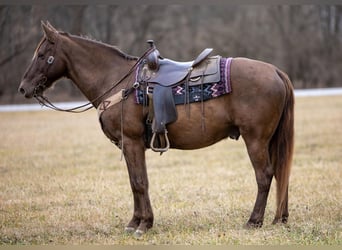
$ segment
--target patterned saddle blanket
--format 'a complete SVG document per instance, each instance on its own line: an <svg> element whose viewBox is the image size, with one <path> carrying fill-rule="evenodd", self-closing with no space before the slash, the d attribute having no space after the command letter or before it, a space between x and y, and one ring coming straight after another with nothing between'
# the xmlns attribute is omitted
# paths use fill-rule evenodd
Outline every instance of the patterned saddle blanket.
<svg viewBox="0 0 342 250"><path fill-rule="evenodd" d="M190 86L186 86L186 83L185 83L172 87L172 92L175 105L190 103L205 101L212 99L231 92L230 73L230 69L232 58L220 58L220 79L218 82L210 83L205 83L201 85ZM147 92L145 88L138 88L135 93L135 99L137 104L148 106L148 99Z"/></svg>

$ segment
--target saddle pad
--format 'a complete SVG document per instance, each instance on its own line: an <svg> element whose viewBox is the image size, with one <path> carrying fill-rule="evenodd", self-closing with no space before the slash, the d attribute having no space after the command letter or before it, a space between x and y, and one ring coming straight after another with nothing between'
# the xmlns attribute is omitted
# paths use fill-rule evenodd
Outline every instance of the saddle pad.
<svg viewBox="0 0 342 250"><path fill-rule="evenodd" d="M176 105L187 103L191 103L195 102L206 101L210 99L218 97L222 95L227 94L231 92L230 69L232 58L220 58L220 80L217 82L194 86L188 86L186 89L185 83L174 87L172 89L174 100ZM148 105L148 99L145 90L141 89L137 89L135 92L135 99L137 104Z"/></svg>

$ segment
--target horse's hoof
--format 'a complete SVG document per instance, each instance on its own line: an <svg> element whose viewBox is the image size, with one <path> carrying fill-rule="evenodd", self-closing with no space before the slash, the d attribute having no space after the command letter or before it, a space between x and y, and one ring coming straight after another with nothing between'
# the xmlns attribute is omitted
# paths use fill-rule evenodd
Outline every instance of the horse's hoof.
<svg viewBox="0 0 342 250"><path fill-rule="evenodd" d="M275 218L272 223L273 225L282 223L283 224L287 224L288 220L288 217L286 216L281 217L283 218Z"/></svg>
<svg viewBox="0 0 342 250"><path fill-rule="evenodd" d="M252 229L261 228L263 224L263 222L258 222L256 223L252 222L248 222L244 225L244 229Z"/></svg>
<svg viewBox="0 0 342 250"><path fill-rule="evenodd" d="M129 226L125 227L125 231L124 229L125 233L130 234L131 234L135 232L135 228L133 227L127 227Z"/></svg>
<svg viewBox="0 0 342 250"><path fill-rule="evenodd" d="M133 235L136 239L140 239L142 237L145 232L141 230L137 229L134 233Z"/></svg>

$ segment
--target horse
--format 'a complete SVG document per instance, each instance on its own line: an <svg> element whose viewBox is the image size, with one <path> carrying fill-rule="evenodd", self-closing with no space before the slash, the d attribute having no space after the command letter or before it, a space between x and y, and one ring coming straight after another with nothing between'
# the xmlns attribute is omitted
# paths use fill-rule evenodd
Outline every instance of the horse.
<svg viewBox="0 0 342 250"><path fill-rule="evenodd" d="M257 194L254 207L250 216L244 227L249 228L260 228L263 224L265 209L272 179L276 178L276 211L273 223L287 223L289 215L288 208L288 194L290 170L292 164L294 141L294 97L292 84L286 73L269 63L241 57L234 57L231 64L231 93L199 103L190 103L191 115L188 115L186 105L177 105L178 119L167 126L170 148L185 150L204 148L229 137L235 139L243 138L255 174L257 186ZM110 95L121 96L117 102L101 113L99 120L104 134L121 149L127 166L134 204L133 216L123 230L139 237L148 231L153 225L154 218L149 195L149 183L146 167L145 152L148 148L145 142L146 128L145 123L148 110L141 105L137 104L133 93L134 74L139 58L127 54L115 46L80 36L73 35L56 29L49 23L41 21L43 36L36 48L31 62L22 78L18 91L27 98L35 98L45 104L47 99L43 97L43 93L62 77L69 78L96 109L104 99ZM201 123L203 111L205 115L205 134Z"/></svg>

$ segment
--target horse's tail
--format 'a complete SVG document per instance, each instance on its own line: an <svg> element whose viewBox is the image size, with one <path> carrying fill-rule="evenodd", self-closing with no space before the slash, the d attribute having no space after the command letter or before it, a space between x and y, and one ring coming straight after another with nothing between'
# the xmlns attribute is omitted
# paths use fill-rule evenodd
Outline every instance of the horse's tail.
<svg viewBox="0 0 342 250"><path fill-rule="evenodd" d="M275 218L273 223L277 223L281 219L284 224L287 220L288 214L288 194L289 178L293 154L294 140L294 96L292 83L286 73L279 70L276 71L284 83L286 90L285 104L283 110L278 126L271 140L269 148L270 157L272 165L275 167L275 176L277 183L277 208Z"/></svg>

